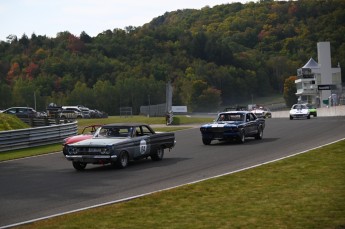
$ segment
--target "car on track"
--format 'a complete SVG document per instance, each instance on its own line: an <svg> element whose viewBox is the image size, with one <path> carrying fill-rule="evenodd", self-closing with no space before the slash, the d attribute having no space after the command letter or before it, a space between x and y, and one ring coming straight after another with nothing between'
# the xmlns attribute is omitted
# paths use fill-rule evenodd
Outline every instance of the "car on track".
<svg viewBox="0 0 345 229"><path fill-rule="evenodd" d="M209 145L214 140L225 141L236 140L241 143L245 143L245 138L249 137L253 137L256 139L262 139L265 126L265 119L256 117L256 115L249 111L230 111L228 112L223 112L219 113L217 119L212 123L206 124L201 126L200 129L202 137L202 141L204 145Z"/></svg>
<svg viewBox="0 0 345 229"><path fill-rule="evenodd" d="M91 125L84 127L81 133L81 134L69 137L64 139L62 144L63 146L63 153L66 154L66 145L69 144L75 143L83 140L90 139L92 138L98 128L102 126L103 125L97 124L95 125Z"/></svg>
<svg viewBox="0 0 345 229"><path fill-rule="evenodd" d="M308 107L310 115L314 116L312 117L317 117L317 110L316 106L315 106L311 104L304 104Z"/></svg>
<svg viewBox="0 0 345 229"><path fill-rule="evenodd" d="M127 167L129 162L133 160L137 160L150 157L154 161L159 161L163 159L165 149L172 149L176 144L174 132L156 133L148 124L134 123L117 123L115 124L108 124L98 128L92 138L70 144L66 144L63 152L66 159L72 162L73 167L77 170L84 170L87 164L111 164L121 168Z"/></svg>
<svg viewBox="0 0 345 229"><path fill-rule="evenodd" d="M304 104L294 104L291 108L289 112L289 114L290 120L298 118L297 119L303 118L310 119L310 112L308 107Z"/></svg>
<svg viewBox="0 0 345 229"><path fill-rule="evenodd" d="M257 117L266 118L270 118L272 117L272 113L271 112L268 108L264 107L259 107L252 110L252 111Z"/></svg>

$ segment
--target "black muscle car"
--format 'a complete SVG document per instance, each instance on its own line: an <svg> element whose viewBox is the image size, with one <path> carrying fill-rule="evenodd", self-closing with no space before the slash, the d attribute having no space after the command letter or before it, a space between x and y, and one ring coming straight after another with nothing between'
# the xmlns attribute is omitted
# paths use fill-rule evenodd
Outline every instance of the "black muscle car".
<svg viewBox="0 0 345 229"><path fill-rule="evenodd" d="M130 160L136 160L149 157L154 161L158 161L163 160L164 150L168 148L170 149L174 147L176 142L174 132L160 133L156 133L148 124L132 123L124 123L122 124L112 124L104 125L98 129L91 139L88 139L74 143L65 145L64 154L67 160L72 161L73 167L77 170L83 170L88 163L97 164L113 164L120 168L126 168Z"/></svg>
<svg viewBox="0 0 345 229"><path fill-rule="evenodd" d="M212 123L203 125L200 128L202 139L203 144L208 145L210 144L212 140L228 141L234 139L239 141L240 143L244 143L246 137L253 137L256 139L263 139L263 131L265 127L265 119L259 118L251 112L247 111L230 111L228 112L223 112L218 114L217 120Z"/></svg>

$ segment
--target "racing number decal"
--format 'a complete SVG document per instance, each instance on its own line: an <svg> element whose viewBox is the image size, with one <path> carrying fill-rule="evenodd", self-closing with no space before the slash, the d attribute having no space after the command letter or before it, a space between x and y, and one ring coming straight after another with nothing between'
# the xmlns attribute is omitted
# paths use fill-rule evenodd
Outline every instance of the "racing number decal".
<svg viewBox="0 0 345 229"><path fill-rule="evenodd" d="M145 140L141 140L140 143L140 153L143 154L145 153L147 149L147 145Z"/></svg>

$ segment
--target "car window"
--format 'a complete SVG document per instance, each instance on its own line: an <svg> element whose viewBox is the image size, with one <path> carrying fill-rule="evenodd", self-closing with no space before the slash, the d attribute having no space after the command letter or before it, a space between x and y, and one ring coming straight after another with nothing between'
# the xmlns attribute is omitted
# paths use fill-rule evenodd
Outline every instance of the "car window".
<svg viewBox="0 0 345 229"><path fill-rule="evenodd" d="M130 136L132 128L130 127L104 127L106 128L101 128L99 132L99 136L108 137L126 137Z"/></svg>
<svg viewBox="0 0 345 229"><path fill-rule="evenodd" d="M26 109L27 108L19 108L17 113L21 114L25 113Z"/></svg>
<svg viewBox="0 0 345 229"><path fill-rule="evenodd" d="M256 119L254 115L253 114L249 114L249 117L250 121L254 121Z"/></svg>
<svg viewBox="0 0 345 229"><path fill-rule="evenodd" d="M142 134L145 135L152 135L153 134L150 129L146 126L142 126Z"/></svg>
<svg viewBox="0 0 345 229"><path fill-rule="evenodd" d="M6 113L11 114L15 114L16 113L16 109L9 109L11 110L7 110Z"/></svg>
<svg viewBox="0 0 345 229"><path fill-rule="evenodd" d="M227 119L230 121L243 121L244 117L244 115L242 114L232 114L228 115Z"/></svg>

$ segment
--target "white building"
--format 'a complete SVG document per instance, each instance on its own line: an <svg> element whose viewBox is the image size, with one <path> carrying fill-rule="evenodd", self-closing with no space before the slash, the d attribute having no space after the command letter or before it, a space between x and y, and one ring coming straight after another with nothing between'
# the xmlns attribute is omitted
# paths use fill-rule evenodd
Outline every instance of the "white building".
<svg viewBox="0 0 345 229"><path fill-rule="evenodd" d="M338 105L340 96L342 92L341 71L339 64L338 63L338 67L334 68L331 67L331 61L330 42L317 42L318 56L319 64L312 58L301 68L297 70L297 80L295 80L297 90L296 94L299 102L304 102L316 105L318 107L324 107L330 105Z"/></svg>

